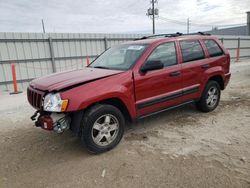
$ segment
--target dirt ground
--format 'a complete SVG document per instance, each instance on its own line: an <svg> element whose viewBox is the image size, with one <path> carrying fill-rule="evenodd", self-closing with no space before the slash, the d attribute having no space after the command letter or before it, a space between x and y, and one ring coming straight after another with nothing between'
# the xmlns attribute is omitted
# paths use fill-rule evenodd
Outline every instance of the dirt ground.
<svg viewBox="0 0 250 188"><path fill-rule="evenodd" d="M129 126L121 143L112 151L99 155L91 154L81 147L80 143L70 131L60 135L33 127L33 124L29 118L34 110L27 104L25 93L11 96L6 93L0 93L0 187L95 187L119 188L126 187L226 187L250 187L250 60L232 64L232 79L227 89L223 91L220 104L214 112L208 113L198 112L193 105L190 105L141 120Z"/></svg>

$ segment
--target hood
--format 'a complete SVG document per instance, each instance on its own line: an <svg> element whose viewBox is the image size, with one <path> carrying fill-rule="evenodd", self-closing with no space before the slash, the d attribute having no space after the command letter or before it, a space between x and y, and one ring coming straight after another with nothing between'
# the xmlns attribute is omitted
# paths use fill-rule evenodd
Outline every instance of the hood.
<svg viewBox="0 0 250 188"><path fill-rule="evenodd" d="M85 68L80 70L75 70L57 73L42 77L39 78L34 80L30 83L31 87L44 91L50 91L48 92L54 91L58 91L65 88L70 87L99 79L120 73L124 71L117 70L113 70L94 68Z"/></svg>

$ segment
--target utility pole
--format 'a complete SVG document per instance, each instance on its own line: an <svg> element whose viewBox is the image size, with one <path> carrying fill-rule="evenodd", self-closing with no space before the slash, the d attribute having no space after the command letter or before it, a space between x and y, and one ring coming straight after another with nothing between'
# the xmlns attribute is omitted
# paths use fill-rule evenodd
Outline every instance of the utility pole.
<svg viewBox="0 0 250 188"><path fill-rule="evenodd" d="M153 34L155 34L155 5L154 7L155 3L154 5L155 1L156 0L152 0L152 7L153 13L153 17L152 22L153 20Z"/></svg>
<svg viewBox="0 0 250 188"><path fill-rule="evenodd" d="M152 7L148 9L148 10L146 15L151 17L152 19L153 34L155 34L155 17L159 15L159 11L156 7L155 9L155 3L157 3L157 0L150 0L150 2L152 5Z"/></svg>
<svg viewBox="0 0 250 188"><path fill-rule="evenodd" d="M250 11L248 11L247 14L247 35L250 36Z"/></svg>
<svg viewBox="0 0 250 188"><path fill-rule="evenodd" d="M187 34L189 34L190 21L188 17L187 22Z"/></svg>
<svg viewBox="0 0 250 188"><path fill-rule="evenodd" d="M45 33L45 28L43 19L41 20L42 22L43 33Z"/></svg>

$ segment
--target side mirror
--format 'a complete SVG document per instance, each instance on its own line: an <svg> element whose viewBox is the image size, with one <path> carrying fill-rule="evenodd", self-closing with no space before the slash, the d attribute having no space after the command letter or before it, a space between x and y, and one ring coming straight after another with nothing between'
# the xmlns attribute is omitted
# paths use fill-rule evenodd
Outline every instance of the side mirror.
<svg viewBox="0 0 250 188"><path fill-rule="evenodd" d="M140 71L143 73L145 73L149 71L161 69L165 66L164 65L161 61L157 60L151 60L146 62L145 62L143 66L141 67Z"/></svg>

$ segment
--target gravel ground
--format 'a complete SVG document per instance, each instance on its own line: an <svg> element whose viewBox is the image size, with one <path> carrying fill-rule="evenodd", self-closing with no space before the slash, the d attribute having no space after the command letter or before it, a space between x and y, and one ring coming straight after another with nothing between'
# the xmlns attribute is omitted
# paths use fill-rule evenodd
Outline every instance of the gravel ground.
<svg viewBox="0 0 250 188"><path fill-rule="evenodd" d="M121 143L112 151L99 155L92 155L82 148L79 142L70 131L60 135L35 128L29 118L34 111L27 103L25 93L11 96L6 93L0 93L0 171L0 187L109 187L198 187L250 187L250 61L248 60L232 65L232 78L226 90L222 92L222 96L220 104L214 112L208 113L199 113L194 106L190 105L141 120L129 126Z"/></svg>

